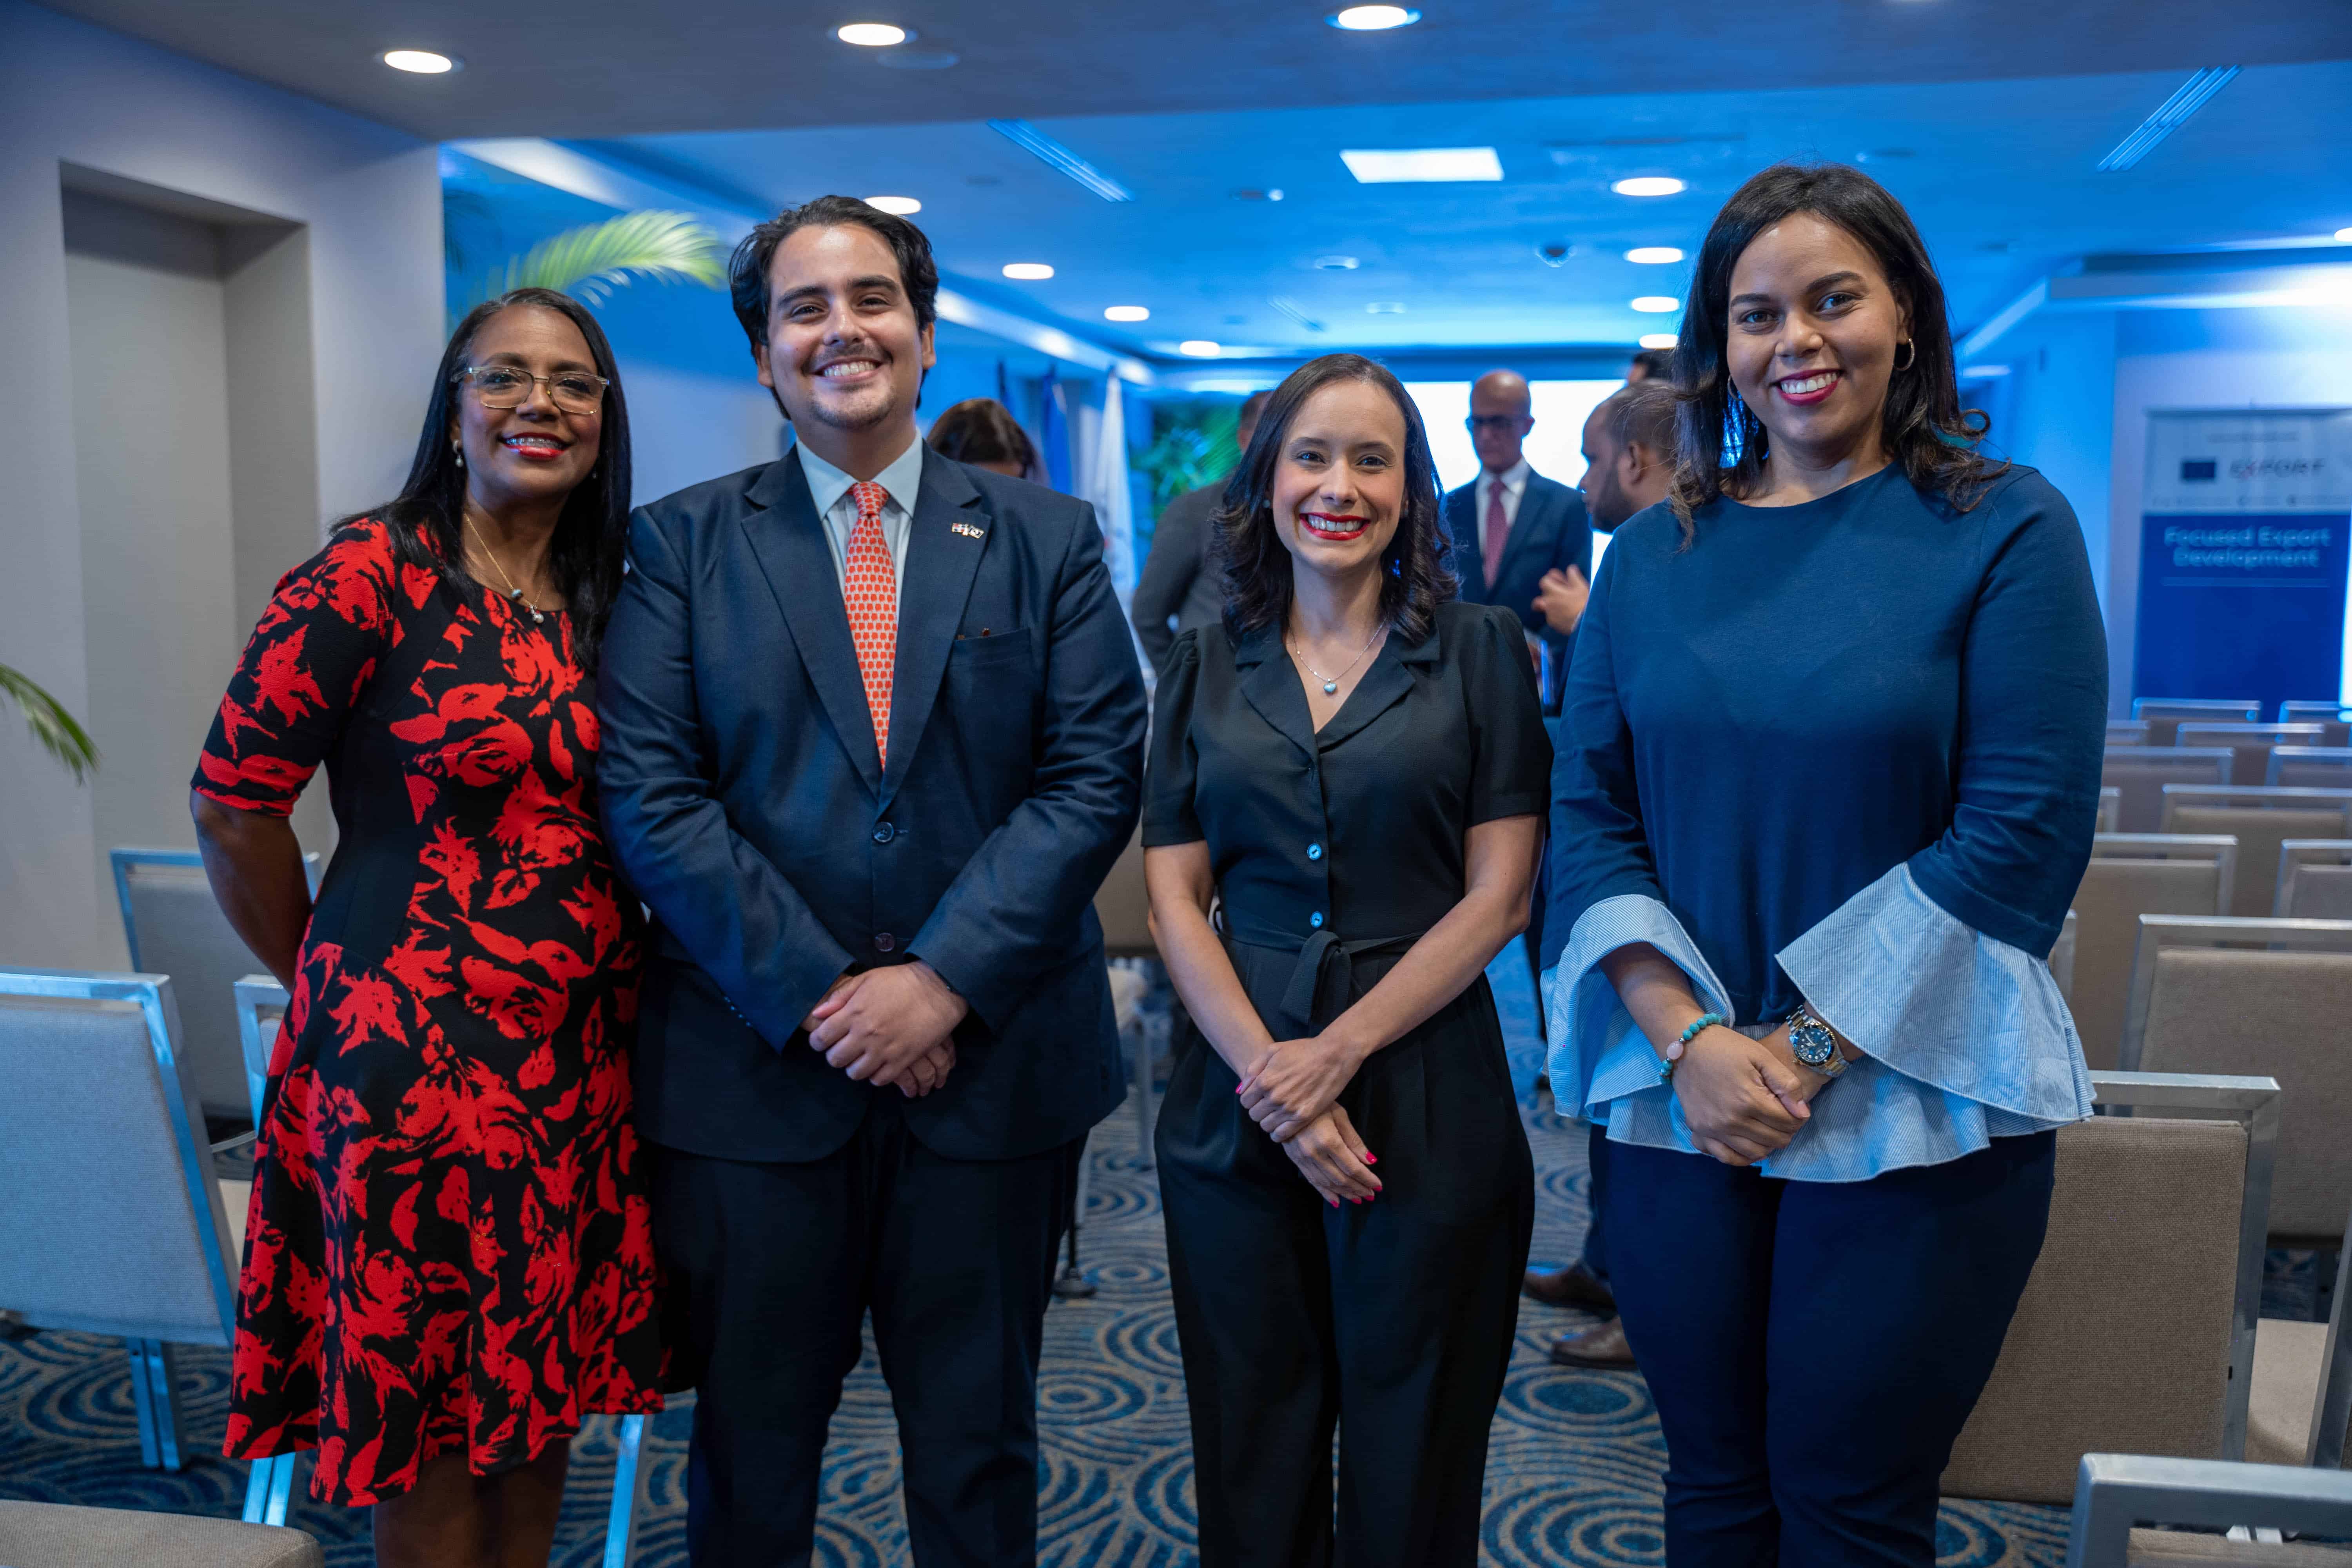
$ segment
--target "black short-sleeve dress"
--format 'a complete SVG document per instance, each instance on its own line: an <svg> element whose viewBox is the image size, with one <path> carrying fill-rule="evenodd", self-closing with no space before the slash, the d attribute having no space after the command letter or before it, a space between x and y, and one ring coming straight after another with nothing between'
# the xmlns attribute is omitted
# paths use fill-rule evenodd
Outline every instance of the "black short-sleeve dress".
<svg viewBox="0 0 2352 1568"><path fill-rule="evenodd" d="M1385 1189L1371 1204L1330 1207L1237 1104L1235 1075L1196 1031L1181 1043L1156 1137L1192 1427L1203 1568L1332 1561L1331 1426L1340 1431L1339 1534L1350 1563L1474 1564L1487 1436L1510 1352L1532 1218L1532 1168L1491 994L1483 975L1425 1022L1369 1059L1339 1100L1375 1158ZM1160 677L1143 816L1146 847L1206 841L1221 897L1224 942L1245 989L1276 1040L1310 1036L1361 996L1465 894L1465 833L1479 823L1544 813L1551 754L1523 631L1509 611L1453 602L1418 643L1391 635L1337 714L1316 731L1297 674L1275 627L1234 637L1215 625L1180 636Z"/></svg>
<svg viewBox="0 0 2352 1568"><path fill-rule="evenodd" d="M237 810L283 816L323 762L341 837L300 950L299 981L273 1057L247 1226L225 1451L246 1459L316 1447L315 1496L362 1506L409 1490L426 1460L461 1452L478 1475L515 1468L577 1432L584 1414L657 1411L661 1366L646 1173L633 1125L629 1058L644 938L639 904L617 875L596 817L594 694L566 614L543 619L398 557L387 523L350 524L280 582L229 687L193 780L196 793Z"/></svg>

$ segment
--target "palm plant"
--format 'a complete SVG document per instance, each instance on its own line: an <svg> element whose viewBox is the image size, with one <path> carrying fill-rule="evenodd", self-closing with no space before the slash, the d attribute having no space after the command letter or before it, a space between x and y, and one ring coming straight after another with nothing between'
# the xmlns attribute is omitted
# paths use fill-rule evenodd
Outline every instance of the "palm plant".
<svg viewBox="0 0 2352 1568"><path fill-rule="evenodd" d="M99 755L91 737L62 705L21 672L0 664L0 697L11 700L20 709L36 741L81 783L98 764Z"/></svg>
<svg viewBox="0 0 2352 1568"><path fill-rule="evenodd" d="M567 292L591 305L601 305L613 289L641 277L667 282L693 282L717 289L726 280L723 247L715 230L686 213L645 209L568 230L546 239L491 275L480 298L487 299L529 286Z"/></svg>

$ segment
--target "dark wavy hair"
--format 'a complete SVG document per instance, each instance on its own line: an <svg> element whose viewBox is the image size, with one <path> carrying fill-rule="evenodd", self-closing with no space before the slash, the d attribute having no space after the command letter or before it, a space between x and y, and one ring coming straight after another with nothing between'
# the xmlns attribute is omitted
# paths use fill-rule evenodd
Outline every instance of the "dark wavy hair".
<svg viewBox="0 0 2352 1568"><path fill-rule="evenodd" d="M1988 460L1977 448L1990 425L1985 414L1961 406L1945 294L1920 235L1902 205L1874 179L1848 165L1780 163L1763 170L1739 187L1716 217L1700 251L1674 359L1674 381L1681 401L1677 470L1671 500L1688 542L1693 536L1692 511L1726 493L1738 498L1760 482L1769 433L1732 386L1727 362L1731 279L1738 259L1761 232L1798 212L1811 212L1851 234L1873 257L1910 318L1914 359L1894 374L1884 410L1882 437L1888 456L1917 489L1941 494L1958 510L1969 510L2005 465Z"/></svg>
<svg viewBox="0 0 2352 1568"><path fill-rule="evenodd" d="M1223 574L1225 625L1234 636L1284 623L1293 597L1293 562L1276 528L1272 507L1274 479L1289 428L1305 400L1333 382L1354 380L1376 385L1398 406L1407 432L1402 464L1406 484L1405 505L1383 563L1381 608L1391 630L1408 642L1418 642L1431 631L1436 605L1455 596L1458 584L1447 562L1436 475L1426 431L1417 408L1399 380L1384 367L1358 354L1324 355L1300 367L1272 391L1249 447L1227 486L1214 522Z"/></svg>
<svg viewBox="0 0 2352 1568"><path fill-rule="evenodd" d="M933 422L927 438L929 446L944 457L966 463L1005 462L1019 464L1024 475L1034 475L1038 469L1037 454L1030 437L1005 406L992 397L965 399L950 406Z"/></svg>
<svg viewBox="0 0 2352 1568"><path fill-rule="evenodd" d="M598 461L567 499L549 549L548 563L571 615L576 649L585 667L593 670L604 630L621 580L632 484L627 415L618 368L607 339L590 312L572 298L553 290L528 287L500 296L470 310L453 331L440 362L411 468L398 497L384 505L344 519L338 526L373 518L388 524L395 554L404 563L438 572L467 595L486 591L465 568L464 504L467 479L450 437L459 377L467 366L475 338L485 322L507 309L527 306L554 310L574 323L586 342L596 373L605 379Z"/></svg>
<svg viewBox="0 0 2352 1568"><path fill-rule="evenodd" d="M730 283L732 306L754 350L765 346L771 300L769 271L775 251L788 236L804 227L865 226L882 238L895 255L903 288L920 329L935 323L939 278L929 242L921 230L905 218L876 208L861 199L837 195L823 195L756 226L737 246L730 260Z"/></svg>

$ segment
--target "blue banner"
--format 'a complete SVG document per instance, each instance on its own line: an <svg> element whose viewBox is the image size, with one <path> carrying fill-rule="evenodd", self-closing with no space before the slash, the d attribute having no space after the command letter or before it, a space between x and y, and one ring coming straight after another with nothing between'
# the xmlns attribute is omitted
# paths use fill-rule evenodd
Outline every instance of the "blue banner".
<svg viewBox="0 0 2352 1568"><path fill-rule="evenodd" d="M2352 410L2239 410L2151 413L2141 552L2133 692L2144 698L2256 698L2269 718L2283 700L2339 700L2345 685L2347 574L2352 576Z"/></svg>

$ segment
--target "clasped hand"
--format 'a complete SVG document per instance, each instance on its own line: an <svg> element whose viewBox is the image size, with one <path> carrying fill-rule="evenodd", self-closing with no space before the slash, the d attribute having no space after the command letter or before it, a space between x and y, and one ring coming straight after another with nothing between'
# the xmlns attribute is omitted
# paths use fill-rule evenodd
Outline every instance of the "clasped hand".
<svg viewBox="0 0 2352 1568"><path fill-rule="evenodd" d="M1747 1166L1784 1148L1810 1117L1810 1099L1827 1079L1801 1069L1766 1041L1754 1040L1728 1027L1714 1026L1703 1030L1685 1046L1670 1081L1699 1151L1728 1164Z"/></svg>
<svg viewBox="0 0 2352 1568"><path fill-rule="evenodd" d="M851 1079L899 1089L908 1098L920 1098L943 1084L957 1058L951 1033L969 1012L969 1005L926 963L918 962L842 976L804 1021L812 1048L824 1052L828 1065L844 1069Z"/></svg>
<svg viewBox="0 0 2352 1568"><path fill-rule="evenodd" d="M1332 1106L1362 1064L1363 1053L1328 1032L1318 1037L1274 1043L1236 1088L1244 1111L1276 1142L1288 1143Z"/></svg>

